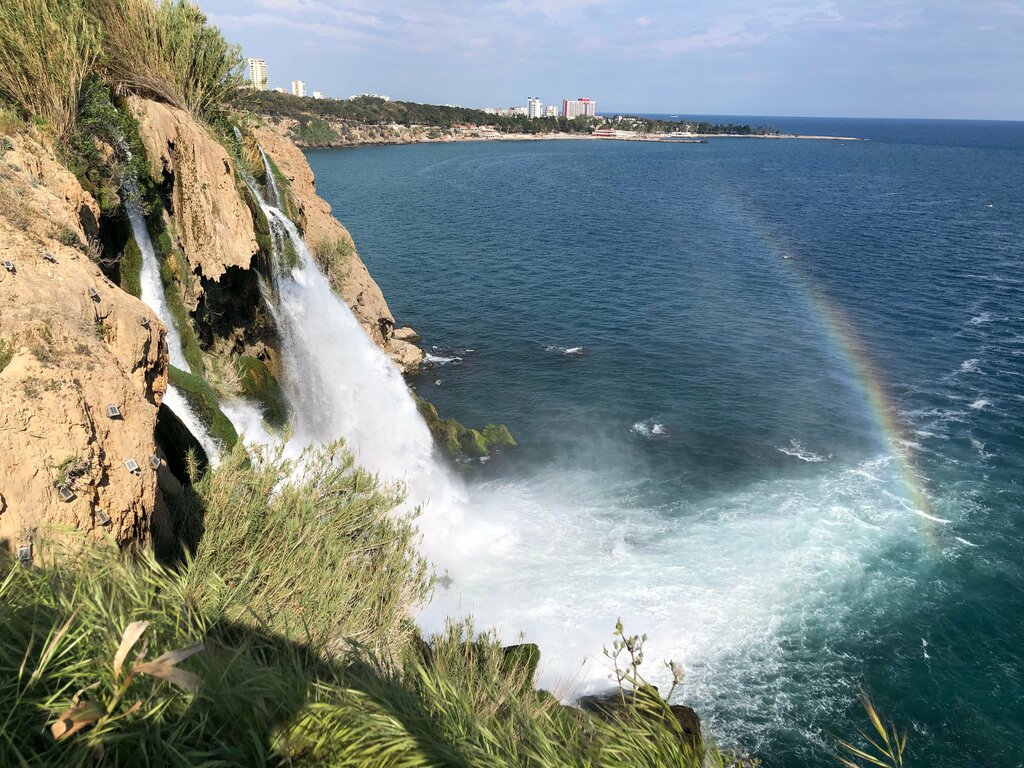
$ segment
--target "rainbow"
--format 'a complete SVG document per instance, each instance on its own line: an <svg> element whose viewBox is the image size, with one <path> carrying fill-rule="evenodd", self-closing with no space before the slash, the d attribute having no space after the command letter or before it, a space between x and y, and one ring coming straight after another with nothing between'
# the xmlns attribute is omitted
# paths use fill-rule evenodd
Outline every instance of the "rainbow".
<svg viewBox="0 0 1024 768"><path fill-rule="evenodd" d="M920 518L924 534L930 545L937 545L937 525L951 522L934 514L929 496L923 485L923 475L915 465L903 427L896 417L897 411L890 400L880 374L868 352L841 308L826 295L800 266L791 248L757 216L748 210L738 195L726 190L721 190L730 201L738 218L750 232L756 235L769 255L783 262L795 288L806 301L812 315L842 360L863 396L866 410L878 436L880 446L891 458L892 475L900 496L908 510Z"/></svg>

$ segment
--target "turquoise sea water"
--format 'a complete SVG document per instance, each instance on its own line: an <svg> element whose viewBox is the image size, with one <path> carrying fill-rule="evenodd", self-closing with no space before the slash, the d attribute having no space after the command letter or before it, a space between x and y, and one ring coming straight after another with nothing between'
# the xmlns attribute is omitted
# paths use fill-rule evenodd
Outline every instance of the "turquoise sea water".
<svg viewBox="0 0 1024 768"><path fill-rule="evenodd" d="M442 412L470 424L504 421L522 443L517 455L490 462L473 481L504 529L491 540L454 547L466 576L455 584L480 622L526 629L552 659L601 648L620 614L630 630L651 634L649 658L679 657L689 669L683 700L698 708L711 732L764 754L770 767L828 765L829 733L849 734L864 722L854 694L865 689L882 711L908 727L914 766L1024 765L1024 309L1024 123L750 120L789 130L865 136L868 142L714 140L704 145L572 141L409 146L309 152L319 189L351 232L398 319L417 328L435 361L414 383ZM925 497L924 509L907 492L916 485Z"/></svg>

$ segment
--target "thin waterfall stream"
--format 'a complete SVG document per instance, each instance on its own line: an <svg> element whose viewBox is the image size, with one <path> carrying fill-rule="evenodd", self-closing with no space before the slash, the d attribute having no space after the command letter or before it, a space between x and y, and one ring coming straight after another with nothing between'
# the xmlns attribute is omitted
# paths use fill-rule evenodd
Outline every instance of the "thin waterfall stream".
<svg viewBox="0 0 1024 768"><path fill-rule="evenodd" d="M155 312L166 328L166 338L170 364L184 371L190 370L184 355L181 339L166 301L160 276L160 267L139 200L140 196L137 183L133 177L124 179L124 201L134 238L142 256L140 280L141 286L141 300ZM221 447L218 441L211 436L182 393L169 382L163 402L182 422L201 445L210 461L216 463L221 453Z"/></svg>

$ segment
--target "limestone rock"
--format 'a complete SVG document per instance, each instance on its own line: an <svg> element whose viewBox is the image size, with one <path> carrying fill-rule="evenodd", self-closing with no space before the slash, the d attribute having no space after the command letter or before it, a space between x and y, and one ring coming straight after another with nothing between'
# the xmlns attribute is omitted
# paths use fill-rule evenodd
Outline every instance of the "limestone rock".
<svg viewBox="0 0 1024 768"><path fill-rule="evenodd" d="M0 206L0 261L12 261L15 272L0 269L0 499L0 545L12 549L52 525L73 527L98 537L109 533L120 544L147 540L156 499L156 474L148 462L155 449L153 437L159 403L166 388L166 350L163 325L144 304L110 283L81 249L63 244L87 238L80 221L96 213L95 203L58 164L51 151L25 136L6 139L16 147L0 158L6 191L17 191L20 207ZM141 469L131 473L123 463L133 458ZM59 493L62 484L74 497L65 502ZM112 403L120 413L112 419L107 410ZM43 258L48 251L57 262Z"/></svg>
<svg viewBox="0 0 1024 768"><path fill-rule="evenodd" d="M422 351L410 343L412 338L395 338L395 321L380 289L357 254L350 234L332 214L330 205L317 194L314 175L302 151L284 134L273 127L260 125L254 131L257 140L288 180L292 191L302 209L305 238L336 292L343 298L373 341L380 346L404 372L411 373L417 370L424 356Z"/></svg>
<svg viewBox="0 0 1024 768"><path fill-rule="evenodd" d="M128 100L129 109L138 122L140 134L150 162L152 178L172 182L173 219L179 243L193 272L217 282L229 267L248 269L258 251L252 216L236 186L233 164L226 151L205 128L187 113L174 107L132 96Z"/></svg>
<svg viewBox="0 0 1024 768"><path fill-rule="evenodd" d="M410 327L406 326L399 328L395 328L392 335L393 339L414 343L420 341L421 338L417 332Z"/></svg>

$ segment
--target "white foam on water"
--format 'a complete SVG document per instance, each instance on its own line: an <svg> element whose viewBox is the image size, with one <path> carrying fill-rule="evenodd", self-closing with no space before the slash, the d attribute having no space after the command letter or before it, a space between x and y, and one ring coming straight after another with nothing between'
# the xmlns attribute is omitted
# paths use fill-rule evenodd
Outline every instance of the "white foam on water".
<svg viewBox="0 0 1024 768"><path fill-rule="evenodd" d="M710 729L725 738L796 727L783 701L788 680L807 675L803 683L822 696L822 707L838 706L850 692L836 670L844 660L816 638L838 634L855 594L872 584L871 565L888 543L915 537L917 524L885 492L872 473L880 465L871 462L854 467L830 470L813 479L770 481L666 513L618 501L613 479L599 473L557 469L516 481L497 481L469 488L470 513L450 538L442 559L451 582L423 616L427 626L437 626L445 614L472 612L479 626L497 626L506 642L515 642L521 633L542 648L540 683L562 694L591 692L610 685L600 646L610 643L616 619L622 617L628 632L647 632L647 673L658 686L670 683L661 661L674 658L689 670L683 696L709 718ZM868 588L900 590L896 582ZM792 647L809 649L794 660ZM765 713L774 713L775 722L767 726Z"/></svg>
<svg viewBox="0 0 1024 768"><path fill-rule="evenodd" d="M970 404L969 408L973 410L980 410L986 407L991 405L991 401L984 399L977 399Z"/></svg>
<svg viewBox="0 0 1024 768"><path fill-rule="evenodd" d="M776 450L786 455L811 463L818 463L826 461L826 457L817 454L807 449L795 439L792 438L788 446L776 447Z"/></svg>
<svg viewBox="0 0 1024 768"><path fill-rule="evenodd" d="M439 366L447 364L457 364L462 362L463 358L459 356L449 356L437 355L427 352L424 357L424 363Z"/></svg>
<svg viewBox="0 0 1024 768"><path fill-rule="evenodd" d="M631 431L648 438L667 435L668 431L664 424L652 420L638 421L631 426Z"/></svg>
<svg viewBox="0 0 1024 768"><path fill-rule="evenodd" d="M883 590L890 598L908 583L879 567L880 553L894 543L916 538L918 525L891 491L891 457L883 456L847 468L829 465L815 477L764 482L666 510L641 507L623 495L629 479L614 476L614 468L601 472L552 466L525 477L465 485L439 460L431 437L397 368L368 338L344 302L334 295L291 222L268 206L268 218L294 241L300 263L289 273L280 275L268 297L284 341L282 382L295 413L291 450L343 437L363 467L408 487L410 504L427 502L419 522L425 553L447 577L418 619L427 632L441 629L446 618L473 614L479 628L495 626L507 643L524 637L542 648L540 683L565 696L606 687L610 682L600 654L620 616L628 631L649 633L646 671L656 685L668 682L661 660L673 658L689 669L683 696L704 714L709 730L726 739L743 736L745 745L755 749L761 735L800 728L796 699L787 692L793 678L815 691L822 708L839 712L847 706L852 682L844 676L848 660L821 640L848 632L844 623L855 602ZM651 436L660 423L638 422Z"/></svg>
<svg viewBox="0 0 1024 768"><path fill-rule="evenodd" d="M976 326L992 322L993 318L992 314L988 312L983 312L972 317L969 321L970 324Z"/></svg>
<svg viewBox="0 0 1024 768"><path fill-rule="evenodd" d="M960 372L981 373L979 359L969 359L962 362L960 368L959 367Z"/></svg>
<svg viewBox="0 0 1024 768"><path fill-rule="evenodd" d="M581 346L571 346L569 347L557 345L546 345L544 348L545 351L555 353L565 357L577 357L585 355L587 351L585 347Z"/></svg>

